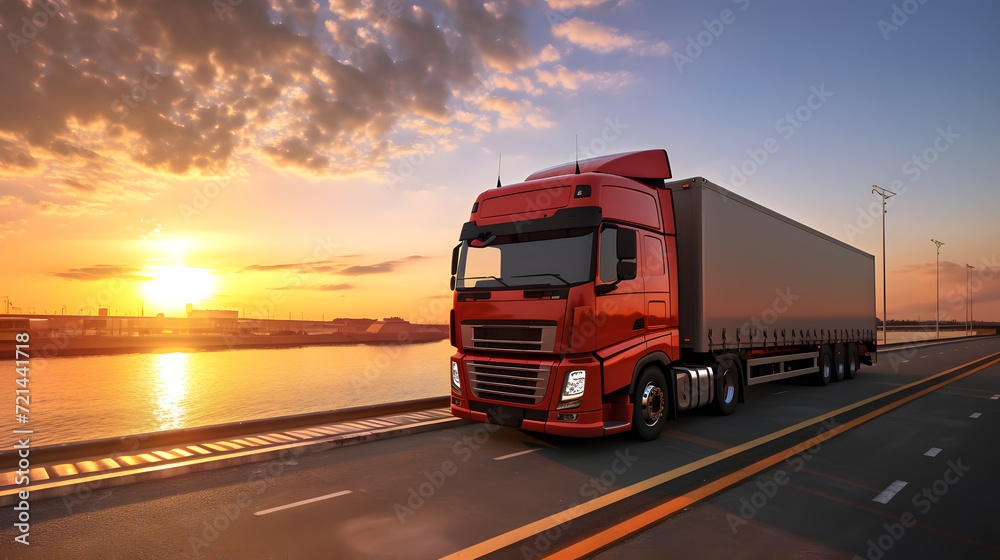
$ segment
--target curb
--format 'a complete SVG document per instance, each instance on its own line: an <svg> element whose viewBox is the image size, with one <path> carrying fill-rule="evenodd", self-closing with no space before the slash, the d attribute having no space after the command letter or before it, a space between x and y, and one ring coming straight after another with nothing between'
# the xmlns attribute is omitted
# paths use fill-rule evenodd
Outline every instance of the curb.
<svg viewBox="0 0 1000 560"><path fill-rule="evenodd" d="M472 422L450 416L450 410L435 409L421 412L421 421L395 426L388 422L412 417L403 416L378 418L386 427L373 429L369 427L359 431L331 436L325 435L315 428L307 430L321 436L256 448L224 452L201 457L196 456L177 458L156 464L142 463L104 473L86 472L53 477L18 486L8 483L0 487L0 508L17 503L20 491L29 491L32 499L43 499L76 494L83 498L95 490L122 486L150 480L158 480L193 473L251 463L296 457L305 453L322 451L464 425ZM56 468L55 464L33 465L30 472L35 473L38 468ZM245 439L263 440L254 434L239 440L246 443ZM217 442L211 445L226 444L241 448L231 442ZM208 447L204 442L190 447ZM144 456L163 451L148 451ZM271 431L270 439L274 439L275 434ZM303 434L305 430L291 433ZM440 417L426 419L435 415Z"/></svg>

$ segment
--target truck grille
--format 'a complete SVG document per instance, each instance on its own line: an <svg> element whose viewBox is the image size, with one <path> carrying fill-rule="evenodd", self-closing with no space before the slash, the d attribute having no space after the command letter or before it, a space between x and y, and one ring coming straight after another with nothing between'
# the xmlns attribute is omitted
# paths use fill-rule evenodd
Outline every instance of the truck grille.
<svg viewBox="0 0 1000 560"><path fill-rule="evenodd" d="M528 405L538 405L544 398L552 366L541 364L525 364L501 362L467 361L471 388L474 396L496 401Z"/></svg>
<svg viewBox="0 0 1000 560"><path fill-rule="evenodd" d="M526 323L501 322L479 323L462 323L461 328L463 345L467 348L516 352L550 353L554 352L557 326L554 321L534 321Z"/></svg>

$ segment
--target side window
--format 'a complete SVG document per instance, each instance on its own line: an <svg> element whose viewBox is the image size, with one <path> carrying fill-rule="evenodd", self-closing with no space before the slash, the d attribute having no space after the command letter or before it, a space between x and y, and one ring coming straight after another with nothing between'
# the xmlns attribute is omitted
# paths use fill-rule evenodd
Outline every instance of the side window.
<svg viewBox="0 0 1000 560"><path fill-rule="evenodd" d="M663 276L665 273L665 265L664 263L665 255L662 241L656 237L650 236L644 236L643 245L643 277L652 277Z"/></svg>
<svg viewBox="0 0 1000 560"><path fill-rule="evenodd" d="M617 254L617 228L606 226L601 230L599 244L599 256L598 273L600 281L606 283L616 282L617 276L616 270L618 261Z"/></svg>

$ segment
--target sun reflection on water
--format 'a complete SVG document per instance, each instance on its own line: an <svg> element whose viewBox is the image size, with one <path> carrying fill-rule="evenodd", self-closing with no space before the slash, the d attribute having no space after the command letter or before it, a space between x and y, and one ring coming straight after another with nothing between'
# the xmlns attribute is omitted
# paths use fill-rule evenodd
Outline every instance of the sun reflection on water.
<svg viewBox="0 0 1000 560"><path fill-rule="evenodd" d="M156 355L156 403L159 407L156 413L160 425L157 429L164 430L177 428L185 426L184 419L186 415L186 399L188 392L188 378L190 374L188 363L188 354L181 352Z"/></svg>

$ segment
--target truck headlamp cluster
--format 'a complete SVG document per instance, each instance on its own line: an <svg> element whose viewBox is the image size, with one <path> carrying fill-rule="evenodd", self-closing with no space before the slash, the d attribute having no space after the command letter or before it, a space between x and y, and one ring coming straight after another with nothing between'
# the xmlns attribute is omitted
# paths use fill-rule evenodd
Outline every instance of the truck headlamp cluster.
<svg viewBox="0 0 1000 560"><path fill-rule="evenodd" d="M583 394L585 389L586 373L584 370L575 370L567 373L565 378L564 385L562 392L561 400L564 401L580 398Z"/></svg>
<svg viewBox="0 0 1000 560"><path fill-rule="evenodd" d="M460 371L458 363L459 362L453 361L451 363L451 371L452 385L455 390L460 391L461 389L461 384Z"/></svg>

